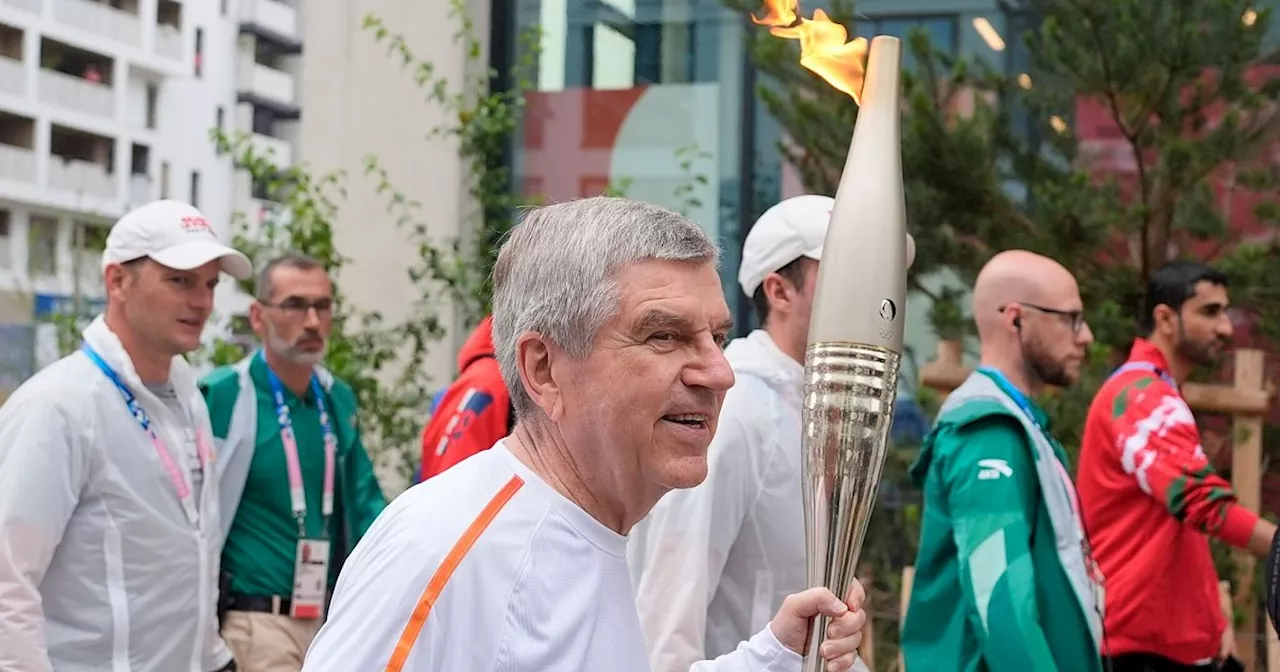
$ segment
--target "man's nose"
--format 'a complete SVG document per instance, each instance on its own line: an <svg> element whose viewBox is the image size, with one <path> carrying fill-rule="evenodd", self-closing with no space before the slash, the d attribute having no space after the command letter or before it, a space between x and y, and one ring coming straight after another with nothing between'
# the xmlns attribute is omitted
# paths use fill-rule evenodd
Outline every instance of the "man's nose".
<svg viewBox="0 0 1280 672"><path fill-rule="evenodd" d="M304 324L307 328L316 329L320 326L319 310L313 306L309 306L305 308L304 317Z"/></svg>
<svg viewBox="0 0 1280 672"><path fill-rule="evenodd" d="M1224 314L1223 318L1220 320L1217 332L1220 338L1225 339L1231 339L1234 333L1234 327L1230 318L1230 317Z"/></svg>
<svg viewBox="0 0 1280 672"><path fill-rule="evenodd" d="M1094 342L1094 336L1089 325L1087 322L1082 324L1077 337L1077 343L1082 346L1086 347Z"/></svg>
<svg viewBox="0 0 1280 672"><path fill-rule="evenodd" d="M214 304L214 297L215 293L212 288L201 288L196 291L191 293L191 306L194 310L203 311L211 311Z"/></svg>
<svg viewBox="0 0 1280 672"><path fill-rule="evenodd" d="M686 385L707 388L717 392L727 391L735 382L735 376L721 348L710 339L707 345L703 347L697 363L687 368L684 378Z"/></svg>

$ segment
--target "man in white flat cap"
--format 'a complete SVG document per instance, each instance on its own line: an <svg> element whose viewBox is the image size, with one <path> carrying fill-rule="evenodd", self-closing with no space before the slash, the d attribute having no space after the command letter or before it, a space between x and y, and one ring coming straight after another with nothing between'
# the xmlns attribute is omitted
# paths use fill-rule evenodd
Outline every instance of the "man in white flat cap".
<svg viewBox="0 0 1280 672"><path fill-rule="evenodd" d="M804 358L820 261L834 199L820 195L799 195L772 206L753 224L744 243L738 281L751 302L761 327L730 343L724 351L737 383L726 393L717 431L708 450L708 478L696 487L672 491L662 498L632 532L628 544L628 562L653 672L685 671L696 661L725 654L767 623L788 595L807 587L802 489L801 417ZM913 241L908 240L909 264L913 261ZM868 669L860 659L854 664L857 670Z"/></svg>
<svg viewBox="0 0 1280 672"><path fill-rule="evenodd" d="M238 279L252 275L250 259L219 241L207 219L191 205L165 199L140 207L121 218L110 230L102 260L108 306L83 332L83 347L26 380L0 408L0 669L28 672L207 672L236 669L230 653L218 635L216 617L219 521L208 415L192 368L181 355L198 348L222 271Z"/></svg>

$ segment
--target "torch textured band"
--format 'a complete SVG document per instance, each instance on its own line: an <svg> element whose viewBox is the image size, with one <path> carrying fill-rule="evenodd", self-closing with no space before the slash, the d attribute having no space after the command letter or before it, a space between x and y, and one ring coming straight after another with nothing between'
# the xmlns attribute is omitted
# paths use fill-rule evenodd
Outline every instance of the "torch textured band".
<svg viewBox="0 0 1280 672"><path fill-rule="evenodd" d="M824 586L843 599L853 581L867 525L873 509L886 455L900 366L900 353L882 348L847 342L817 342L806 349L803 419L804 512L809 553L807 571L809 586ZM818 647L825 641L826 618L818 618L814 625L805 670L823 669Z"/></svg>

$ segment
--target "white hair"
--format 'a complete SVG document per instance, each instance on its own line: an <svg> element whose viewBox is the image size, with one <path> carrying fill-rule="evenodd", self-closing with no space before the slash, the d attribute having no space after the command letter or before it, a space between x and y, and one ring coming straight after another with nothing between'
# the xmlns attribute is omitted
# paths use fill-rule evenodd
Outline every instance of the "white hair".
<svg viewBox="0 0 1280 672"><path fill-rule="evenodd" d="M537 332L565 350L571 357L582 358L590 354L598 330L618 313L620 297L615 275L630 264L652 259L717 265L721 259L719 249L697 225L679 214L657 205L613 197L594 197L530 209L502 244L493 271L493 334L496 356L518 418L536 408L522 384L516 361L516 338L527 332Z"/></svg>

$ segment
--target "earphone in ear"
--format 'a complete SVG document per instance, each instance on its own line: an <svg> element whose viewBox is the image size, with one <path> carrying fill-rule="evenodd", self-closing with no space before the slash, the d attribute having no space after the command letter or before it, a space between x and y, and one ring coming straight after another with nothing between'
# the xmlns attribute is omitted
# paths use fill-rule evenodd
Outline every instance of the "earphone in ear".
<svg viewBox="0 0 1280 672"><path fill-rule="evenodd" d="M1013 321L1013 327L1020 330L1021 325L1021 321L1020 316L1016 316Z"/></svg>

